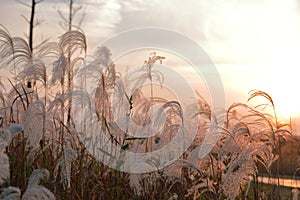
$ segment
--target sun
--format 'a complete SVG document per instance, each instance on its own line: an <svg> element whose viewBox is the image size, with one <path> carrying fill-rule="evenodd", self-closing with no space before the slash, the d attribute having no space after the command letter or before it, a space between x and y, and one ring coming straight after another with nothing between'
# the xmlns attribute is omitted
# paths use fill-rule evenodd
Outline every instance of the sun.
<svg viewBox="0 0 300 200"><path fill-rule="evenodd" d="M298 85L300 85L300 80L297 76L296 71L291 69L287 72L288 71L281 70L278 66L278 69L273 71L269 73L269 76L264 83L261 89L268 94L269 94L273 101L275 108L276 114L278 118L287 121L291 118L298 116L300 113L300 92L298 89ZM289 70L288 66L286 70Z"/></svg>
<svg viewBox="0 0 300 200"><path fill-rule="evenodd" d="M297 116L300 114L300 108L299 104L300 100L300 93L296 93L296 91L292 92L282 92L282 94L278 94L280 93L273 95L273 96L276 112L279 118L283 119L284 120L288 120Z"/></svg>

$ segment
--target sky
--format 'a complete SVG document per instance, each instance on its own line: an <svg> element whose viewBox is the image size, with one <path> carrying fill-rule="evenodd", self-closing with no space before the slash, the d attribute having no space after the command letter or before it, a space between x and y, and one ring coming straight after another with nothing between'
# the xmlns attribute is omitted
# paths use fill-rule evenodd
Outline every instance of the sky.
<svg viewBox="0 0 300 200"><path fill-rule="evenodd" d="M75 0L75 5L82 5L82 9L77 15L78 22L84 12L84 16L81 27L85 32L88 39L88 47L90 51L102 41L116 34L136 28L145 27L159 27L174 30L190 38L199 44L207 53L217 67L222 79L228 104L235 102L246 102L249 92L254 89L264 90L273 97L279 113L283 116L295 115L300 113L300 96L298 88L300 84L299 72L300 34L300 1L294 0L253 0L249 1L233 0L189 0L185 1L179 0L102 0ZM46 0L37 5L36 18L43 21L35 30L35 42L48 38L55 39L65 31L59 25L62 20L57 13L58 9L63 13L67 13L66 6L63 0ZM29 19L30 9L14 0L0 0L0 24L4 25L13 36L24 36L28 31L28 26L22 16ZM19 0L21 1L30 3L30 0Z"/></svg>

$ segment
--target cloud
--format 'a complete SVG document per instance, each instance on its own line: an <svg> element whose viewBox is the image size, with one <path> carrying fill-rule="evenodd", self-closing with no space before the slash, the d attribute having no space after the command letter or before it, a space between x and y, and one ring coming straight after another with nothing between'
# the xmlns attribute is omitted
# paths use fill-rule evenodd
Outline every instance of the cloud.
<svg viewBox="0 0 300 200"><path fill-rule="evenodd" d="M119 23L121 23L121 18L120 11L121 7L120 3L114 0L109 0L111 1L106 1L105 3L98 6L94 6L94 4L88 5L85 6L85 18L82 27L86 32L88 38L89 38L90 42L90 46L94 46L101 41L107 38L116 33L116 28Z"/></svg>
<svg viewBox="0 0 300 200"><path fill-rule="evenodd" d="M117 27L118 32L134 28L148 26L153 26L172 29L182 33L195 40L206 49L208 53L216 62L223 63L242 63L263 62L271 60L285 52L281 48L288 49L294 52L296 47L293 43L297 42L297 32L300 33L296 22L297 18L294 2L293 0L276 0L272 1L258 0L251 1L229 0L216 0L204 1L192 0L188 1L172 0L166 0L162 2L157 0L146 0L144 1L134 1L135 5L134 10L128 9L123 3L122 14L122 22Z"/></svg>
<svg viewBox="0 0 300 200"><path fill-rule="evenodd" d="M134 28L143 27L160 27L175 30L191 38L197 42L205 49L215 62L222 63L240 63L263 62L273 60L281 57L282 60L295 60L300 44L298 37L300 33L299 16L298 12L300 3L293 0L254 0L250 1L230 0L191 0L187 1L175 0L110 0L106 1L102 0L77 0L74 6L82 4L84 9L81 13L86 13L82 26L87 36L90 49L94 48L100 42L117 33ZM43 38L51 37L55 39L63 33L63 29L59 26L60 18L57 12L58 8L67 15L68 8L62 0L57 0L53 1L45 1L37 6L36 18L45 19L44 23L36 28L35 37L35 41L39 41ZM12 34L22 36L22 34L28 32L28 26L22 18L21 14L29 17L30 13L30 9L16 2L12 2L7 0L3 0L0 9L1 16L0 23L9 29ZM80 14L78 14L77 21L80 17Z"/></svg>

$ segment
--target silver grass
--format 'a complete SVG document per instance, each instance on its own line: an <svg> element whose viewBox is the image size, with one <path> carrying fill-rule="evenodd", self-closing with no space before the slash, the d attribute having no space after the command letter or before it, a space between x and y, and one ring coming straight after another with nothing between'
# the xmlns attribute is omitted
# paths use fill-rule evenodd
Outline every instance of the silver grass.
<svg viewBox="0 0 300 200"><path fill-rule="evenodd" d="M117 75L115 70L115 66L111 59L111 54L110 50L106 47L99 47L96 51L90 58L92 59L87 61L87 65L79 71L77 76L86 82L81 84L80 88L83 89L82 85L98 83L96 87L92 88L92 90L88 91L95 99L94 105L93 105L96 110L96 114L100 123L104 126L104 118L107 123L113 123L112 106L111 101L113 96L112 95L114 92L114 87L116 83Z"/></svg>
<svg viewBox="0 0 300 200"><path fill-rule="evenodd" d="M193 155L199 150L199 147L193 149L189 158L200 171L203 171L208 177L217 175L221 177L222 192L230 199L234 199L239 195L241 186L243 186L249 183L249 176L254 175L257 173L256 165L259 161L267 170L278 157L273 154L272 151L276 141L276 132L279 131L288 135L289 131L285 129L286 127L284 123L282 126L277 126L272 116L262 113L252 108L245 104L235 104L228 109L225 126L224 129L217 125L215 118L211 118L210 125L206 126L202 131L215 131L220 133L216 146L212 149L212 153L199 160L197 156ZM194 182L193 190L190 190L189 196L194 195L194 199L200 198L201 194L198 194L209 188L209 185L205 186L205 182L213 180L210 178L202 179L202 178ZM214 187L212 183L209 191L215 194L220 192L213 189ZM210 128L215 127L215 129Z"/></svg>
<svg viewBox="0 0 300 200"><path fill-rule="evenodd" d="M225 193L229 198L230 199L234 200L238 194L240 190L240 186L244 186L252 180L249 180L249 176L255 174L256 172L253 167L242 164L244 165L239 166L238 170L235 172L230 173L230 176L225 178L225 180L222 184Z"/></svg>
<svg viewBox="0 0 300 200"><path fill-rule="evenodd" d="M4 26L0 25L0 63L2 67L12 67L10 68L14 69L14 74L17 75L16 65L7 66L9 65L9 60L11 60L10 56L14 57L14 47L13 40L10 34L6 28Z"/></svg>
<svg viewBox="0 0 300 200"><path fill-rule="evenodd" d="M155 64L158 60L160 63L161 64L162 64L162 60L166 58L165 57L159 56L156 55L156 52L152 52L148 58L148 60L145 60L145 64L152 65L150 64Z"/></svg>
<svg viewBox="0 0 300 200"><path fill-rule="evenodd" d="M13 54L9 62L12 64L14 63L15 64L18 66L23 67L23 66L24 63L28 63L31 59L32 61L32 54L28 44L27 43L23 38L17 37L13 37L12 40L13 40L14 56Z"/></svg>
<svg viewBox="0 0 300 200"><path fill-rule="evenodd" d="M234 104L227 110L226 128L224 129L218 144L220 149L219 152L220 164L226 163L224 172L227 172L221 177L224 177L222 181L222 188L229 199L234 199L238 196L241 186L245 186L250 181L249 176L254 176L257 172L256 164L259 162L268 170L270 166L274 163L278 156L273 154L272 149L276 146L278 136L288 138L290 134L289 127L285 124L279 124L275 116L258 110L259 106L253 108L245 104L237 103L239 104ZM258 93L250 96L250 100L260 94L269 100L273 108L275 106L269 96L264 93Z"/></svg>
<svg viewBox="0 0 300 200"><path fill-rule="evenodd" d="M10 176L9 165L9 159L7 155L5 154L0 154L0 185L2 184L8 180Z"/></svg>
<svg viewBox="0 0 300 200"><path fill-rule="evenodd" d="M65 104L71 97L72 99L72 104L74 104L75 107L80 107L78 106L83 105L87 106L88 110L91 110L92 106L91 104L91 100L88 93L84 91L78 90L73 90L75 91L67 92L63 95L59 95L51 102L50 103L47 108L47 112L58 112L57 108L62 105L65 105L65 108L65 109L73 105L66 105Z"/></svg>
<svg viewBox="0 0 300 200"><path fill-rule="evenodd" d="M211 125L210 125L208 129L209 129L205 135L205 136L200 149L199 152L198 157L200 158L204 158L215 146L217 140L219 139L220 135L220 127L213 124Z"/></svg>
<svg viewBox="0 0 300 200"><path fill-rule="evenodd" d="M10 131L11 137L12 138L13 138L17 135L24 132L24 128L23 125L15 123L11 124L8 128L9 133Z"/></svg>
<svg viewBox="0 0 300 200"><path fill-rule="evenodd" d="M2 102L2 106L5 107L6 107L6 102L4 94L1 90L0 93L0 98Z"/></svg>
<svg viewBox="0 0 300 200"><path fill-rule="evenodd" d="M138 88L144 85L146 81L148 81L150 79L152 81L160 83L162 86L162 84L164 81L164 77L162 73L160 71L156 70L152 70L150 75L147 71L142 74L139 73L139 76L137 78L133 78L129 77L129 81L135 83L134 88Z"/></svg>
<svg viewBox="0 0 300 200"><path fill-rule="evenodd" d="M64 93L64 87L68 80L68 91L73 89L73 82L73 74L75 74L77 70L75 69L76 65L83 61L84 56L85 57L87 45L85 36L82 30L78 29L79 30L74 30L68 31L61 36L58 43L47 43L42 47L41 51L42 55L45 51L50 50L50 55L56 57L56 59L53 63L52 77L51 81L53 84L59 81L61 85L61 93ZM68 79L64 79L66 75L68 75ZM82 54L84 54L82 58L81 56ZM57 48L57 50L54 49ZM71 103L71 98L70 101Z"/></svg>
<svg viewBox="0 0 300 200"><path fill-rule="evenodd" d="M151 122L151 120L149 114L150 114L149 111L151 104L150 100L148 98L144 97L142 93L140 92L135 92L132 96L132 101L134 105L133 109L132 110L132 116L131 116L133 121L140 126L144 126L150 124Z"/></svg>
<svg viewBox="0 0 300 200"><path fill-rule="evenodd" d="M111 58L111 51L105 46L100 46L102 47L98 47L94 54L92 55L87 59L88 63L88 64L83 67L79 72L78 75L86 74L88 75L96 78L101 76L102 72L103 74L105 70L108 70L109 72L109 69L105 69L113 64Z"/></svg>
<svg viewBox="0 0 300 200"><path fill-rule="evenodd" d="M64 150L61 158L57 164L54 170L54 176L56 179L59 168L61 170L60 173L61 183L63 183L65 189L70 189L71 179L71 166L73 161L75 161L77 157L77 153L71 148L65 148Z"/></svg>
<svg viewBox="0 0 300 200"><path fill-rule="evenodd" d="M150 195L151 187L152 187L154 182L160 178L157 172L152 172L152 174L148 173L143 174L135 173L131 173L129 177L129 183L131 187L138 196L145 196Z"/></svg>
<svg viewBox="0 0 300 200"><path fill-rule="evenodd" d="M79 50L80 52L78 53L82 53L82 50L85 54L87 48L87 44L85 35L82 30L70 30L72 31L68 31L61 36L60 39L59 43L65 55L69 54L72 55L77 51Z"/></svg>
<svg viewBox="0 0 300 200"><path fill-rule="evenodd" d="M87 58L87 63L83 68L78 71L78 77L83 77L88 80L89 80L89 84L90 83L98 82L98 87L102 87L106 89L112 89L115 84L117 77L118 77L115 69L115 65L113 63L111 59L111 53L110 51L107 47L103 46L102 47L98 47L95 53L88 59Z"/></svg>
<svg viewBox="0 0 300 200"><path fill-rule="evenodd" d="M79 57L79 56L75 58L70 61L70 66L71 66L70 70L74 69L73 70L73 74L77 75L76 74L78 73L79 69L80 66L85 63L85 58L83 57Z"/></svg>
<svg viewBox="0 0 300 200"><path fill-rule="evenodd" d="M247 184L250 180L248 176L253 175L256 173L256 169L253 157L251 150L252 150L252 146L249 146L251 147L245 149L239 156L236 160L235 158L232 163L230 163L224 179L222 185L225 192L227 196L231 199L235 199L239 192L240 188L239 186L243 186Z"/></svg>
<svg viewBox="0 0 300 200"><path fill-rule="evenodd" d="M56 199L54 194L48 189L42 186L38 185L34 186L36 187L31 187L27 189L22 197L22 200L54 200Z"/></svg>
<svg viewBox="0 0 300 200"><path fill-rule="evenodd" d="M21 198L21 193L20 189L15 187L10 186L7 188L3 189L1 194L0 195L0 200L20 200Z"/></svg>
<svg viewBox="0 0 300 200"><path fill-rule="evenodd" d="M14 85L14 87L9 90L6 95L7 95L7 99L8 105L11 105L12 103L19 94L23 95L22 96L18 98L20 99L20 98L24 99L25 102L25 93L22 87L22 84L24 83L18 83Z"/></svg>
<svg viewBox="0 0 300 200"><path fill-rule="evenodd" d="M40 141L44 136L44 139L47 138L47 133L52 131L53 129L52 117L48 116L45 110L45 106L43 101L37 100L30 104L26 111L24 127L24 131L25 135L28 139L29 143L32 147L31 151L34 151L39 148Z"/></svg>
<svg viewBox="0 0 300 200"><path fill-rule="evenodd" d="M137 89L131 97L133 106L130 116L132 120L127 124L128 128L128 131L133 133L136 131L141 131L145 133L150 130L140 130L131 129L133 123L143 127L152 123L156 127L158 126L163 128L163 124L168 122L172 117L174 117L173 124L175 124L176 115L172 116L171 112L178 114L178 111L171 102L167 102L167 100L159 98L152 98L152 101L150 100L151 98L145 97L143 93L138 89ZM126 113L128 113L128 109L123 111L119 110L125 107L129 108L130 106L129 102L124 102L120 109L115 110L120 113L113 116L117 116L121 119L124 118L124 123L126 123ZM150 112L150 107L156 105L160 108L157 112L153 113ZM124 105L127 104L127 106Z"/></svg>
<svg viewBox="0 0 300 200"><path fill-rule="evenodd" d="M53 122L53 117L54 119L53 113L47 111L45 107L44 102L39 100L35 100L37 101L32 102L27 109L25 114L24 131L24 135L28 140L27 139L28 144L31 148L30 147L29 157L28 157L30 162L34 161L34 156L36 152L40 149L40 142L42 139L45 144L49 145L51 144L46 142L52 140L53 143L58 142L59 138L58 134L55 130L55 125Z"/></svg>
<svg viewBox="0 0 300 200"><path fill-rule="evenodd" d="M5 128L0 128L0 155L1 153L3 154L5 150L6 146L8 146L11 141L12 137L11 138L11 134L9 130Z"/></svg>
<svg viewBox="0 0 300 200"><path fill-rule="evenodd" d="M37 50L37 57L40 58L55 58L59 57L62 53L62 51L58 42L47 42L40 46Z"/></svg>
<svg viewBox="0 0 300 200"><path fill-rule="evenodd" d="M29 178L27 188L23 196L22 195L22 200L33 200L37 199L46 200L54 200L56 199L54 195L51 191L44 187L40 185L39 184L41 180L48 180L49 176L50 175L48 170L46 169L37 169L35 170L34 170Z"/></svg>
<svg viewBox="0 0 300 200"><path fill-rule="evenodd" d="M95 92L95 103L96 113L100 122L102 122L102 118L105 117L108 122L111 122L112 120L112 112L110 104L110 100L111 96L110 96L108 91L109 89L106 84L105 85L107 79L102 74L101 80L100 80Z"/></svg>
<svg viewBox="0 0 300 200"><path fill-rule="evenodd" d="M57 81L61 81L65 75L66 72L69 71L69 67L68 63L67 58L64 54L60 54L58 58L53 64L52 74L51 83L53 84L57 82Z"/></svg>
<svg viewBox="0 0 300 200"><path fill-rule="evenodd" d="M99 62L99 64L101 64L106 65L111 63L112 61L111 62L111 57L112 53L111 53L110 49L105 46L100 46L102 47L97 47L97 49L93 55L92 56L93 58Z"/></svg>
<svg viewBox="0 0 300 200"><path fill-rule="evenodd" d="M131 85L133 89L139 88L149 81L152 83L153 82L158 82L161 86L164 81L164 77L162 73L158 70L154 70L152 69L152 65L154 65L154 63L152 63L150 68L144 67L147 66L148 66L148 64L136 69L129 72L124 79L126 80L125 87L125 88L129 86L126 86L126 84L130 84ZM135 92L133 91L128 91L132 94Z"/></svg>
<svg viewBox="0 0 300 200"><path fill-rule="evenodd" d="M7 95L7 105L10 105L9 116L10 116L9 121L9 122L18 123L23 123L25 115L26 108L28 105L27 98L25 97L28 97L28 92L23 86L23 82L22 84L21 82L14 85L13 86L8 92Z"/></svg>
<svg viewBox="0 0 300 200"><path fill-rule="evenodd" d="M46 169L41 168L43 169L38 169L34 170L30 176L30 177L28 181L28 186L26 187L30 188L28 187L33 187L39 184L41 180L48 180L48 179L50 175L49 171Z"/></svg>
<svg viewBox="0 0 300 200"><path fill-rule="evenodd" d="M6 100L6 96L5 98L6 94L6 88L4 84L1 79L1 75L0 78L0 98L2 102L2 108L6 109L4 108L6 108L6 102L7 104ZM5 114L5 109L4 112Z"/></svg>
<svg viewBox="0 0 300 200"><path fill-rule="evenodd" d="M1 43L0 50L0 55L1 61L4 57L5 58L11 54L13 52L9 50L12 50L13 46L12 38L10 34L6 28L2 25L0 25L0 45Z"/></svg>
<svg viewBox="0 0 300 200"><path fill-rule="evenodd" d="M0 91L5 91L6 89L5 85L4 84L1 79L1 75L0 77Z"/></svg>
<svg viewBox="0 0 300 200"><path fill-rule="evenodd" d="M187 197L192 197L193 199L194 200L200 199L203 194L207 192L212 192L214 195L216 192L214 188L213 181L209 179L207 179L205 180L199 182L201 183L195 184L190 188L188 189L188 193L184 196Z"/></svg>
<svg viewBox="0 0 300 200"><path fill-rule="evenodd" d="M31 50L30 50L29 46L25 40L19 37L12 37L6 29L1 25L0 30L0 58L2 65L0 66L5 67L6 67L10 69L13 69L16 76L18 70L22 69L24 63L28 63L32 58Z"/></svg>
<svg viewBox="0 0 300 200"><path fill-rule="evenodd" d="M65 99L64 95L57 95L53 101L48 105L47 110L49 112L56 112L58 107L59 106L63 105L66 99Z"/></svg>
<svg viewBox="0 0 300 200"><path fill-rule="evenodd" d="M40 82L45 85L47 81L47 78L46 67L42 60L33 60L25 65L23 70L18 74L18 78L21 80L28 81L34 81L34 84L39 81Z"/></svg>
<svg viewBox="0 0 300 200"><path fill-rule="evenodd" d="M71 92L67 92L65 95L65 101L70 98L72 98L72 104L78 105L82 106L82 105L86 106L88 110L91 110L92 108L92 103L89 94L87 92L79 90L75 90ZM70 106L72 105L67 105Z"/></svg>
<svg viewBox="0 0 300 200"><path fill-rule="evenodd" d="M293 188L292 191L293 196L292 200L298 200L299 194L299 189L297 188Z"/></svg>
<svg viewBox="0 0 300 200"><path fill-rule="evenodd" d="M250 180L248 176L255 175L257 171L255 161L258 161L265 165L267 169L274 161L273 156L270 148L263 143L256 143L252 144L250 143L243 149L239 150L239 156L235 159L234 159L229 163L227 171L224 179L223 186L224 190L231 199L235 199L239 192L239 186L245 186Z"/></svg>
<svg viewBox="0 0 300 200"><path fill-rule="evenodd" d="M143 193L143 188L140 182L141 182L142 176L141 174L133 173L132 172L129 176L129 182L131 189L132 187L136 195L141 196Z"/></svg>

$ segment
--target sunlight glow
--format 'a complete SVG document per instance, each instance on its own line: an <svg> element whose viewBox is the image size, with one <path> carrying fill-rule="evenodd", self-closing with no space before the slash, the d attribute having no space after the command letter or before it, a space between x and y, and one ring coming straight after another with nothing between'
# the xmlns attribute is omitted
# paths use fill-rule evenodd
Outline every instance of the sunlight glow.
<svg viewBox="0 0 300 200"><path fill-rule="evenodd" d="M292 117L300 114L300 108L299 104L300 100L300 93L297 88L300 84L299 74L297 68L300 64L300 63L295 61L291 62L287 62L285 63L262 64L244 65L237 64L235 65L217 65L220 75L221 75L226 92L228 107L233 102L242 102L246 103L250 90L261 90L268 93L270 95L274 102L278 117L286 120ZM253 102L255 104L262 102Z"/></svg>

